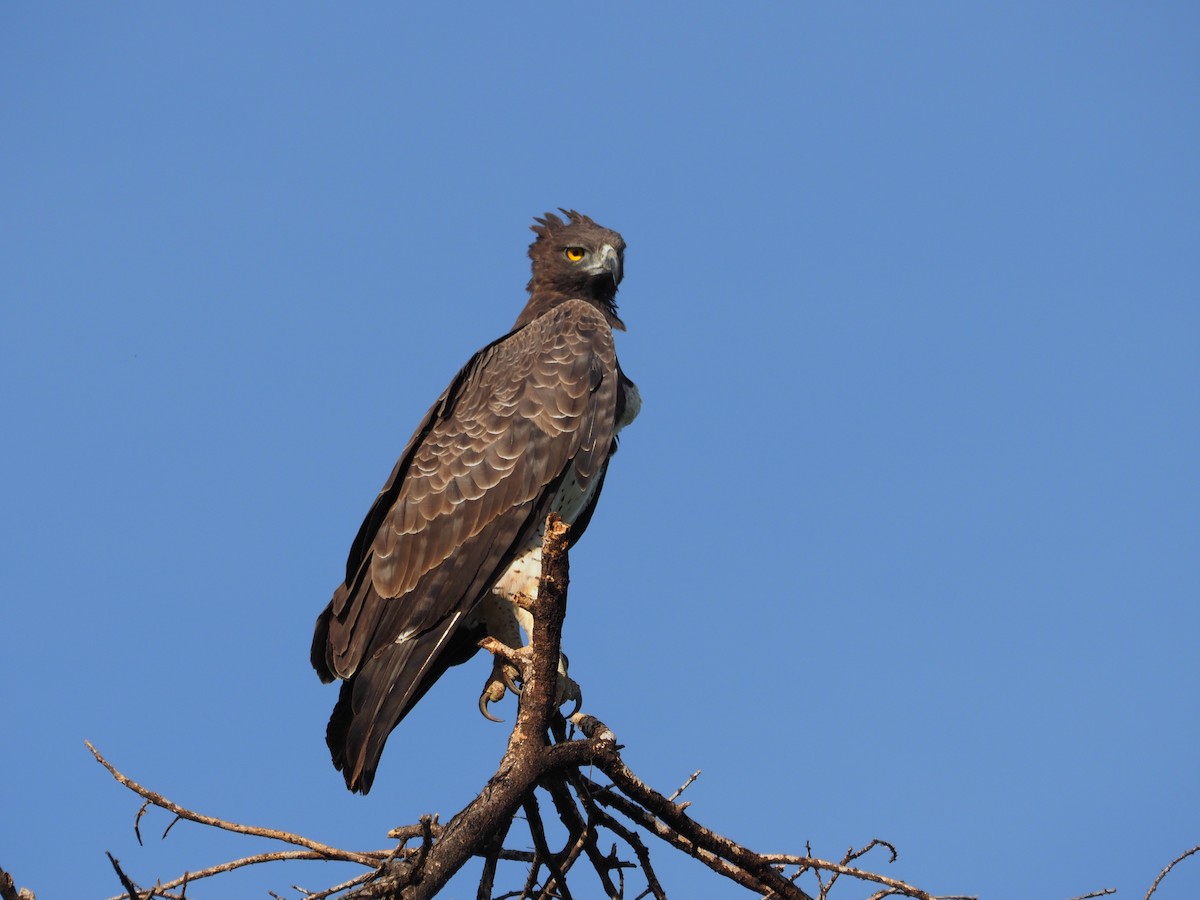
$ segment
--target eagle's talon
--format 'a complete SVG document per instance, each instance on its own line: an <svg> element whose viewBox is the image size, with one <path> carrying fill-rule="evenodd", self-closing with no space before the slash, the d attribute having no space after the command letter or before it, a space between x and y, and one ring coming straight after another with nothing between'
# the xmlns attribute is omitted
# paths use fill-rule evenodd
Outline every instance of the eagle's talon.
<svg viewBox="0 0 1200 900"><path fill-rule="evenodd" d="M502 723L506 720L491 715L487 707L489 703L494 701L490 699L486 687L479 700L479 709L482 715L490 721L497 723Z"/></svg>
<svg viewBox="0 0 1200 900"><path fill-rule="evenodd" d="M582 702L581 696L576 696L574 697L565 697L562 702L566 702L569 700L573 702L573 707L571 711L564 714L564 717L568 719L579 712L581 708Z"/></svg>
<svg viewBox="0 0 1200 900"><path fill-rule="evenodd" d="M582 694L579 685L566 674L565 665L560 666L556 692L556 706L560 707L569 701L574 703L572 711L564 715L568 718L579 712L582 705Z"/></svg>
<svg viewBox="0 0 1200 900"><path fill-rule="evenodd" d="M519 672L512 665L503 665L500 669L500 676L506 688L519 696L522 692L522 685L518 684L516 680L519 676Z"/></svg>
<svg viewBox="0 0 1200 900"><path fill-rule="evenodd" d="M505 696L508 689L513 689L513 678L518 674L516 668L498 657L494 661L492 671L482 691L479 702L479 708L484 717L494 722L503 722L504 720L491 715L488 709L489 704L500 702Z"/></svg>

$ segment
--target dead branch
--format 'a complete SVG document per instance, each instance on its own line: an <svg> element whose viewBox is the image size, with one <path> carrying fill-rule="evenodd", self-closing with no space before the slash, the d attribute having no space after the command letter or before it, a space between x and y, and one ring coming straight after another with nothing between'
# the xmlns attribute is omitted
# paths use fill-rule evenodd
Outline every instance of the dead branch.
<svg viewBox="0 0 1200 900"><path fill-rule="evenodd" d="M153 888L143 896L138 890L121 868L118 860L111 853L105 852L109 861L131 900L151 900L155 892Z"/></svg>
<svg viewBox="0 0 1200 900"><path fill-rule="evenodd" d="M266 838L294 848L266 852L189 872L171 881L156 883L151 893L166 900L181 896L190 882L269 861L334 860L360 864L365 871L349 880L315 892L295 888L308 900L339 896L341 900L418 900L435 896L473 856L483 861L477 900L490 900L502 870L522 866L521 887L498 897L572 898L570 883L578 881L575 863L586 858L582 878L595 878L606 897L625 900L627 871L638 871L645 888L631 896L664 899L668 896L654 869L646 834L701 861L715 872L769 900L815 900L797 881L811 878L818 898L824 900L839 878L871 888L870 899L899 896L930 900L967 900L960 897L938 897L911 884L851 865L871 851L883 847L895 861L895 847L877 839L833 862L805 854L759 853L694 820L678 797L699 777L697 771L668 797L649 786L626 766L615 733L596 717L579 713L571 715L572 732L555 706L561 631L566 608L568 579L567 526L553 516L547 522L538 597L530 602L534 625L530 648L514 651L488 639L480 644L518 667L522 685L515 723L499 766L475 799L442 826L431 814L388 833L398 843L388 850L348 851L291 832L239 824L190 810L137 783L117 770L89 743L88 748L113 777L144 800L133 824L140 843L140 823L149 805L207 827ZM552 844L537 793L547 793L567 837L560 848ZM531 849L504 847L519 812L523 812ZM112 860L126 892L111 900L149 900ZM12 881L0 870L0 900L33 900L13 890ZM1200 846L1173 861L1158 877L1147 898L1171 868ZM601 841L613 841L610 853L601 851Z"/></svg>
<svg viewBox="0 0 1200 900"><path fill-rule="evenodd" d="M1200 844L1189 849L1181 854L1169 863L1158 875L1147 892L1145 896L1144 900L1149 900L1155 892L1161 882L1174 867L1174 866L1188 857L1200 851Z"/></svg>
<svg viewBox="0 0 1200 900"><path fill-rule="evenodd" d="M174 813L177 817L232 832L262 837L308 848L322 857L375 866L377 861L367 855L341 850L303 836L275 829L243 825L195 812L171 801L159 794L144 787L121 773L107 761L89 741L84 742L93 755L110 773L117 781L154 805ZM138 814L135 829L142 816L143 808Z"/></svg>
<svg viewBox="0 0 1200 900"><path fill-rule="evenodd" d="M674 802L701 774L701 770L696 770L674 793L667 798L670 801Z"/></svg>
<svg viewBox="0 0 1200 900"><path fill-rule="evenodd" d="M0 868L0 900L35 900L33 892L26 888L17 889L15 885L14 880L10 874L2 868Z"/></svg>

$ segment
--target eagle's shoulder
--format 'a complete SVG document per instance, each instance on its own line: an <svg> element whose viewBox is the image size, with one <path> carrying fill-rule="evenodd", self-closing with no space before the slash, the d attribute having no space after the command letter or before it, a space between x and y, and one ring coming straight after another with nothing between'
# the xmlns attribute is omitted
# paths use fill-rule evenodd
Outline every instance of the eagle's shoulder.
<svg viewBox="0 0 1200 900"><path fill-rule="evenodd" d="M475 354L427 416L427 424L410 443L400 480L392 486L389 506L371 542L370 576L381 597L403 596L426 574L497 519L536 500L574 462L576 473L587 479L604 467L616 424L617 366L611 330L601 313L584 301L567 301Z"/></svg>

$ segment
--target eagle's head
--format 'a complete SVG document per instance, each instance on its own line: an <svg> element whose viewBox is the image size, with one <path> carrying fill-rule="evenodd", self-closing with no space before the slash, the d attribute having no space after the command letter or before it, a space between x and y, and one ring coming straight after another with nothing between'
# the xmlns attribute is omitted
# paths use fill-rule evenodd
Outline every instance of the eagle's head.
<svg viewBox="0 0 1200 900"><path fill-rule="evenodd" d="M534 219L538 224L530 227L538 237L529 247L529 256L532 261L532 276L527 288L532 296L526 313L536 310L539 314L558 302L568 299L583 299L593 303L605 313L612 327L623 330L624 326L616 314L615 298L623 273L624 240L620 234L597 224L590 218L573 210L560 209L567 221L552 213ZM518 325L528 318L524 313Z"/></svg>

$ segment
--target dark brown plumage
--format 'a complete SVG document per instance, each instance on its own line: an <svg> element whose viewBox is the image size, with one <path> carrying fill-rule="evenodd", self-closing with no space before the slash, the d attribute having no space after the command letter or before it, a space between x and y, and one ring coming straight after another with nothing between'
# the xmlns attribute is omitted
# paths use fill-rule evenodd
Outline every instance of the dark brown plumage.
<svg viewBox="0 0 1200 900"><path fill-rule="evenodd" d="M326 733L333 760L351 790L368 792L387 736L444 671L470 658L487 630L482 610L509 589L496 585L524 555L540 545L541 529L548 512L564 510L577 541L591 516L620 428L635 416L640 403L635 386L620 372L611 329L625 329L616 313L615 295L622 276L624 240L577 212L564 210L566 221L550 213L536 221L529 298L512 331L476 353L427 412L366 517L350 550L344 581L316 622L311 660L322 681L344 680Z"/></svg>

